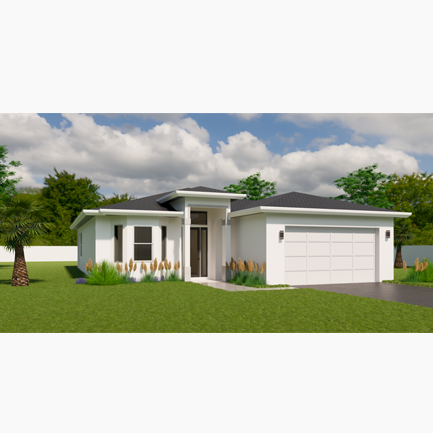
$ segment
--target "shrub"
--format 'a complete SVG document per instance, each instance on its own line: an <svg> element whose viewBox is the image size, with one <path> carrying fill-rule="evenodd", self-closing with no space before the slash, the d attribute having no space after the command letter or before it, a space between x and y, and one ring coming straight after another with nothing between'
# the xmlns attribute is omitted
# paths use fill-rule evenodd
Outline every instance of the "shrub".
<svg viewBox="0 0 433 433"><path fill-rule="evenodd" d="M423 257L423 262L419 263L419 259L417 258L414 264L414 268L407 269L403 280L402 278L402 282L413 282L417 283L426 282L433 282L433 262L424 258Z"/></svg>
<svg viewBox="0 0 433 433"><path fill-rule="evenodd" d="M117 270L115 265L107 262L104 260L98 267L97 263L93 266L89 258L89 263L86 267L88 274L85 278L88 284L93 285L112 285L121 284L126 281L124 277Z"/></svg>
<svg viewBox="0 0 433 433"><path fill-rule="evenodd" d="M265 279L262 275L266 268L264 261L259 271L258 263L256 264L248 258L248 262L244 261L244 262L239 258L237 263L231 258L230 266L226 261L226 269L230 270L231 277L228 282L234 284L251 286L252 285L265 285Z"/></svg>

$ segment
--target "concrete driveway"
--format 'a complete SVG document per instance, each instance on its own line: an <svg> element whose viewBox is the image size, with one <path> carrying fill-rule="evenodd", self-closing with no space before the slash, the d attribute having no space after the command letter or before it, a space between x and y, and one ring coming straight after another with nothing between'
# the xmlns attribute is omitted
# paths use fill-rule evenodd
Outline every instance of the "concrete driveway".
<svg viewBox="0 0 433 433"><path fill-rule="evenodd" d="M295 286L301 288L310 288L320 290L359 296L389 301L392 301L433 308L433 288L407 285L403 285L388 283L374 282L376 283L357 283L343 284L309 285Z"/></svg>

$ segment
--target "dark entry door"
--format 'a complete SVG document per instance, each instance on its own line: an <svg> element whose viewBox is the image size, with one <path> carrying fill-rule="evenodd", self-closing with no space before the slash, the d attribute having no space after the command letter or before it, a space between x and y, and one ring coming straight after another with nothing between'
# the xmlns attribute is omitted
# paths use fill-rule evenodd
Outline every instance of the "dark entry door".
<svg viewBox="0 0 433 433"><path fill-rule="evenodd" d="M194 277L208 277L207 266L207 228L190 228L190 254L191 276Z"/></svg>

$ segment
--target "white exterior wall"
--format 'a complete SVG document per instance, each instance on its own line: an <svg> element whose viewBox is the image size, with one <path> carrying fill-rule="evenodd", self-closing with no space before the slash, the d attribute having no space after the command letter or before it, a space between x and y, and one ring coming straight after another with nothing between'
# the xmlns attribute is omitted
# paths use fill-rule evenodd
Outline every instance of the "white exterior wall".
<svg viewBox="0 0 433 433"><path fill-rule="evenodd" d="M85 272L85 264L91 257L93 264L95 261L95 223L96 219L94 217L77 230L79 234L82 233L82 257L79 256L79 252L77 248L77 261L78 267L81 271ZM77 244L78 242L78 235L77 237Z"/></svg>
<svg viewBox="0 0 433 433"><path fill-rule="evenodd" d="M161 230L158 217L144 216L127 216L127 225L123 232L124 238L123 261L129 263L130 258L134 259L134 226L152 227L152 260L156 257L159 264L161 255ZM144 262L148 265L150 264L150 260ZM141 261L133 261L139 264L141 264ZM113 237L114 235L114 228L113 230Z"/></svg>
<svg viewBox="0 0 433 433"><path fill-rule="evenodd" d="M393 218L352 216L337 216L298 214L294 215L286 214L274 214L268 213L266 217L266 282L271 285L280 284L284 284L285 278L285 241L279 239L279 231L285 232L285 226L326 227L343 227L376 228L376 281L380 281L394 278L393 259ZM386 239L385 231L390 229L391 235L390 239ZM247 216L235 219L248 218Z"/></svg>
<svg viewBox="0 0 433 433"><path fill-rule="evenodd" d="M167 228L167 241L166 252L167 260L172 263L172 271L174 268L174 263L181 262L181 269L183 265L181 257L181 218L169 218L159 217L159 227L166 226ZM179 270L177 275L181 276L181 272Z"/></svg>
<svg viewBox="0 0 433 433"><path fill-rule="evenodd" d="M231 219L231 255L237 263L239 258L243 261L248 261L249 258L256 263L258 263L260 268L263 262L266 262L266 267L268 270L268 262L266 258L266 241L267 237L266 220L266 214L262 213L260 214L250 215ZM283 255L283 263L284 261L284 253Z"/></svg>

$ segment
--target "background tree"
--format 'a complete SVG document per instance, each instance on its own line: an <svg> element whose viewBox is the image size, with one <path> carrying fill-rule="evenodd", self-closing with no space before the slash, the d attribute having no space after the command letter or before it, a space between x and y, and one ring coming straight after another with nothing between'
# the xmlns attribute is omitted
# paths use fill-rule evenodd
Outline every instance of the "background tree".
<svg viewBox="0 0 433 433"><path fill-rule="evenodd" d="M98 207L101 207L109 205L123 202L132 200L138 198L135 196L129 196L128 193L123 194L119 195L115 193L113 193L113 197L107 198L103 195L102 198L99 204L98 203Z"/></svg>
<svg viewBox="0 0 433 433"><path fill-rule="evenodd" d="M24 246L32 246L34 238L47 232L52 227L47 221L46 211L41 205L39 201L32 198L18 198L14 196L9 196L0 205L0 234L4 243L6 250L11 252L15 252L14 266L12 278L12 286L29 286L29 281L24 252Z"/></svg>
<svg viewBox="0 0 433 433"><path fill-rule="evenodd" d="M414 226L409 218L405 219L401 218L399 219L394 219L394 245L396 248L396 254L394 266L396 268L403 268L403 261L401 249L403 244L407 242L411 242L416 235L416 231L414 230Z"/></svg>
<svg viewBox="0 0 433 433"><path fill-rule="evenodd" d="M253 200L258 200L266 198L277 194L276 188L276 182L269 182L260 179L261 175L258 171L258 173L251 175L245 179L240 179L238 184L232 184L222 189L226 190L228 192L246 194L246 199Z"/></svg>
<svg viewBox="0 0 433 433"><path fill-rule="evenodd" d="M12 167L18 167L22 165L20 161L12 161L8 164L6 164L6 156L8 153L7 146L3 144L0 148L0 202L9 197L17 194L16 189L16 184L20 182L22 178L9 179L9 178L17 173L9 170Z"/></svg>
<svg viewBox="0 0 433 433"><path fill-rule="evenodd" d="M386 192L390 185L390 182L395 178L396 174L386 175L380 172L373 171L378 168L378 164L372 164L374 165L359 169L355 172L349 173L347 177L343 177L333 182L339 189L343 189L345 193L336 197L328 197L333 199L347 201L360 204L373 206L388 209L392 208L393 202L388 199Z"/></svg>
<svg viewBox="0 0 433 433"><path fill-rule="evenodd" d="M401 245L433 245L433 174L428 174L425 172L415 172L410 175L397 176L387 191L387 196L389 200L394 202L393 210L412 213L411 217L404 220L395 220L395 231L400 230L402 236L399 240L399 244L396 243L397 249L395 267L402 267Z"/></svg>
<svg viewBox="0 0 433 433"><path fill-rule="evenodd" d="M42 245L57 245L72 246L77 245L77 232L70 229L70 226L83 209L90 209L130 200L134 198L126 193L121 195L115 194L112 198L107 198L98 192L100 186L94 183L88 178L76 178L76 174L70 174L66 171L58 172L54 167L55 175L50 175L44 179L44 186L41 191L42 200L44 205L49 212L48 221L54 224L54 228L47 234L42 236L40 240Z"/></svg>

